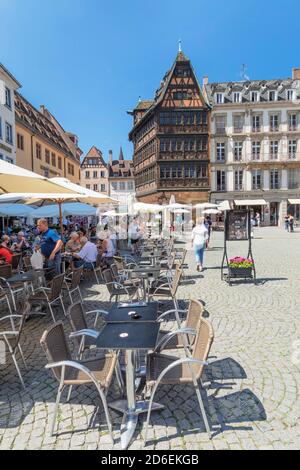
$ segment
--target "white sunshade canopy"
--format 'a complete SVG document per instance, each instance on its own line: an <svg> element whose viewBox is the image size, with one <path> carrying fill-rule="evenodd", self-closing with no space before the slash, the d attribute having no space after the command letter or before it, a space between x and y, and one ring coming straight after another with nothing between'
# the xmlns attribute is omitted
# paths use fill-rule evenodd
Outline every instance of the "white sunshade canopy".
<svg viewBox="0 0 300 470"><path fill-rule="evenodd" d="M221 212L220 210L214 209L207 209L203 211L203 214L208 214L206 215L215 214L220 214Z"/></svg>
<svg viewBox="0 0 300 470"><path fill-rule="evenodd" d="M246 200L248 199L244 199L240 200L234 200L234 203L239 206L254 206L263 205L267 205L267 202L263 199L252 199Z"/></svg>
<svg viewBox="0 0 300 470"><path fill-rule="evenodd" d="M28 193L32 194L35 193L56 193L60 192L69 194L75 191L69 189L60 187L49 179L13 164L11 164L3 160L0 160L0 193Z"/></svg>
<svg viewBox="0 0 300 470"><path fill-rule="evenodd" d="M290 199L287 201L291 204L297 204L295 205L300 204L300 199Z"/></svg>
<svg viewBox="0 0 300 470"><path fill-rule="evenodd" d="M172 211L173 210L179 209L183 209L189 207L189 205L188 204L184 204L178 203L174 202L176 203L172 203L168 205L163 206L161 207L166 208Z"/></svg>
<svg viewBox="0 0 300 470"><path fill-rule="evenodd" d="M157 204L151 204L139 202L135 203L133 205L134 212L136 212L153 213L162 211L166 206L162 206Z"/></svg>
<svg viewBox="0 0 300 470"><path fill-rule="evenodd" d="M104 212L102 215L102 216L113 217L120 217L128 215L129 214L125 212L121 212L119 213L111 210L111 211Z"/></svg>
<svg viewBox="0 0 300 470"><path fill-rule="evenodd" d="M207 203L200 203L195 205L194 207L197 209L206 210L204 209L216 208L219 206L216 204L205 202Z"/></svg>
<svg viewBox="0 0 300 470"><path fill-rule="evenodd" d="M186 209L177 209L170 211L175 214L187 214L191 212L192 211L190 211Z"/></svg>
<svg viewBox="0 0 300 470"><path fill-rule="evenodd" d="M4 194L0 195L0 202L15 202L22 201L33 204L38 202L47 201L61 201L59 202L70 201L76 199L83 199L86 197L82 195L74 193L29 193L12 193Z"/></svg>
<svg viewBox="0 0 300 470"><path fill-rule="evenodd" d="M71 215L76 216L92 216L97 215L97 208L87 204L79 203L66 203L62 205L62 214L64 218ZM58 217L60 216L59 212L59 208L57 204L53 205L43 206L37 209L32 210L31 215L33 218L54 217ZM0 208L1 211L1 205Z"/></svg>
<svg viewBox="0 0 300 470"><path fill-rule="evenodd" d="M69 181L67 178L56 177L49 180L62 188L67 189L82 196L84 200L83 202L96 205L103 204L113 203L118 204L118 201L110 197L105 194L88 189L76 184ZM80 197L76 199L80 199Z"/></svg>
<svg viewBox="0 0 300 470"><path fill-rule="evenodd" d="M224 211L231 210L231 208L230 204L228 200L225 200L223 201L217 206L220 211Z"/></svg>

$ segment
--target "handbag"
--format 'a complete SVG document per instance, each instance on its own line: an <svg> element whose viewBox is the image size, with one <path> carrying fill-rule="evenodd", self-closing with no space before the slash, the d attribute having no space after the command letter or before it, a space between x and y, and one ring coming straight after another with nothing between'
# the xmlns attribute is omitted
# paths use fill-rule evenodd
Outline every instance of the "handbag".
<svg viewBox="0 0 300 470"><path fill-rule="evenodd" d="M33 269L38 270L43 269L43 265L44 261L43 262L43 257L40 251L35 251L31 257L30 260L31 260L31 264L33 268Z"/></svg>

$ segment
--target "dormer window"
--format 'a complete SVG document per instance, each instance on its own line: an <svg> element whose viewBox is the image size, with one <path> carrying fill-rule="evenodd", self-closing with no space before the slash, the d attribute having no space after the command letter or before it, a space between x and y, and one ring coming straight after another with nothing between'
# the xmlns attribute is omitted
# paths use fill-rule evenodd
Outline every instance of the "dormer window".
<svg viewBox="0 0 300 470"><path fill-rule="evenodd" d="M221 104L224 103L224 94L222 93L216 93L215 98L215 100L217 104Z"/></svg>
<svg viewBox="0 0 300 470"><path fill-rule="evenodd" d="M294 98L294 90L288 89L290 90L286 90L286 99L290 101L292 101Z"/></svg>
<svg viewBox="0 0 300 470"><path fill-rule="evenodd" d="M276 101L276 92L274 90L270 90L272 91L269 91L269 101Z"/></svg>
<svg viewBox="0 0 300 470"><path fill-rule="evenodd" d="M256 91L252 91L250 95L250 98L251 102L258 102L259 100L259 93Z"/></svg>
<svg viewBox="0 0 300 470"><path fill-rule="evenodd" d="M233 101L234 103L238 103L241 102L241 93L239 92L234 92L233 95Z"/></svg>

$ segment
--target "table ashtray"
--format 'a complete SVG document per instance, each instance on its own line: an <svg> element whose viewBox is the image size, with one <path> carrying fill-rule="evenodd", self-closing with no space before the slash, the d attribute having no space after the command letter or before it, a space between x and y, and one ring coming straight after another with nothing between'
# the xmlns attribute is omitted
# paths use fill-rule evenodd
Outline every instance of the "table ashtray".
<svg viewBox="0 0 300 470"><path fill-rule="evenodd" d="M118 336L121 338L127 338L128 337L128 333L124 333L126 332L122 333Z"/></svg>

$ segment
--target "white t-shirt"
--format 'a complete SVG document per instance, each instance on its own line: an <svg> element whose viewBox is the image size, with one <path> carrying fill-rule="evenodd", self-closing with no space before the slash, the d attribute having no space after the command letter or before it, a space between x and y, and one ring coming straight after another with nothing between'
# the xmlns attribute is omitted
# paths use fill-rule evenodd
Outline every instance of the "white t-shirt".
<svg viewBox="0 0 300 470"><path fill-rule="evenodd" d="M205 225L203 224L202 224L194 227L192 231L192 236L193 246L202 247L204 247L205 243L208 239L208 231Z"/></svg>
<svg viewBox="0 0 300 470"><path fill-rule="evenodd" d="M88 241L78 253L77 252L78 256L86 262L92 262L92 263L96 262L98 253L96 245Z"/></svg>

